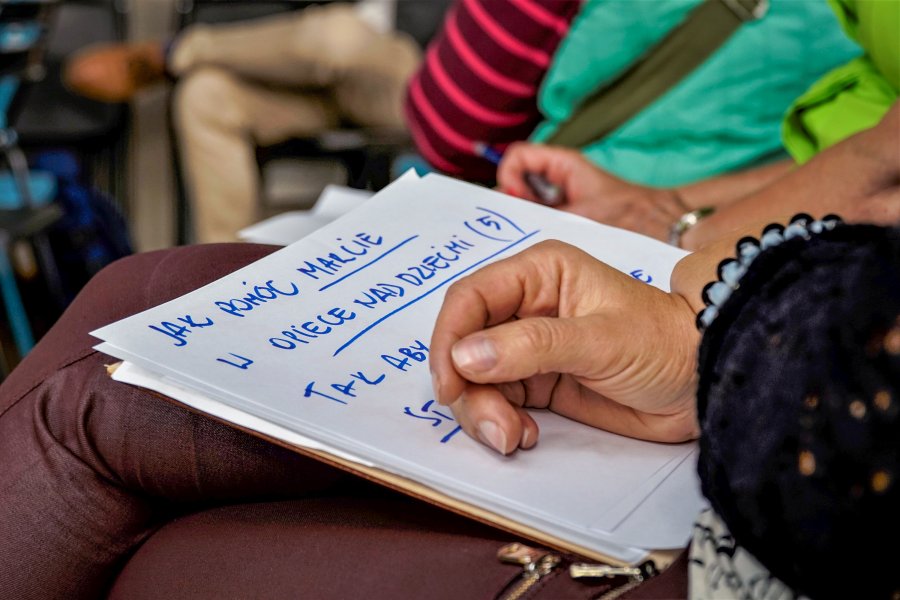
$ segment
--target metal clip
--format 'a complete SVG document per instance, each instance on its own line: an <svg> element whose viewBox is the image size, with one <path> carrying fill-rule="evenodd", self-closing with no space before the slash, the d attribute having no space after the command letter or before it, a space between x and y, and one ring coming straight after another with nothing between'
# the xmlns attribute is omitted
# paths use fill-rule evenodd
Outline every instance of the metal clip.
<svg viewBox="0 0 900 600"><path fill-rule="evenodd" d="M539 581L545 576L549 575L561 563L561 558L554 554L518 543L512 543L504 546L498 551L497 556L501 562L520 565L523 570L520 580L502 596L503 600L519 600Z"/></svg>
<svg viewBox="0 0 900 600"><path fill-rule="evenodd" d="M599 564L579 563L573 563L569 568L570 576L575 579L582 578L597 578L604 577L609 578L617 576L625 576L639 582L656 574L656 566L651 562L647 562L635 567L619 567Z"/></svg>
<svg viewBox="0 0 900 600"><path fill-rule="evenodd" d="M497 558L502 562L509 564L517 564L523 566L532 565L537 563L544 557L548 555L548 552L530 547L520 543L510 543L499 549L497 553Z"/></svg>

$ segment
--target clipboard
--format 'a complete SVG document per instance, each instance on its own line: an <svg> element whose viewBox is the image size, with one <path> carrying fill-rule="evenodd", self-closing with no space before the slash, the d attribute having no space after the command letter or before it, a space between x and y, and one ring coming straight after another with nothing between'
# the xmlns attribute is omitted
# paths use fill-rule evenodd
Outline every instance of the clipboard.
<svg viewBox="0 0 900 600"><path fill-rule="evenodd" d="M150 373L140 385L279 443L414 496L551 546L612 564L635 564L657 548L681 548L690 536L690 527L702 503L691 466L696 446L642 442L605 432L543 410L534 413L542 432L539 448L505 458L466 437L449 412L434 402L427 368L428 340L443 293L452 282L494 260L500 260L544 239L566 239L613 267L649 285L661 287L684 252L648 238L442 176L406 174L354 210L298 242L188 294L92 332L103 341L96 349ZM187 402L164 385L174 385L207 401Z"/></svg>

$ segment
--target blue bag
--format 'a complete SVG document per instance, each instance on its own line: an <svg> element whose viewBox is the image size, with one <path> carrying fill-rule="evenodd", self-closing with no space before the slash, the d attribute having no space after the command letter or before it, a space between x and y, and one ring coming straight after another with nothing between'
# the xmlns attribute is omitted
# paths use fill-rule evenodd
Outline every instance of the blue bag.
<svg viewBox="0 0 900 600"><path fill-rule="evenodd" d="M64 214L49 233L50 244L61 276L63 289L67 302L72 300L90 278L111 262L133 253L131 238L126 219L114 201L98 190L83 185L80 181L81 170L78 161L71 153L63 151L42 152L32 160L35 168L52 173L56 177L57 189L55 201L62 207Z"/></svg>

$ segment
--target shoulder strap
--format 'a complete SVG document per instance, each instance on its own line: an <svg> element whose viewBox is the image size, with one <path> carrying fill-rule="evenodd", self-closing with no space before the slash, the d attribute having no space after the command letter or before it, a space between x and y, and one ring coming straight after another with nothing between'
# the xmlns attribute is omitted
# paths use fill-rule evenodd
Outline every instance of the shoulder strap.
<svg viewBox="0 0 900 600"><path fill-rule="evenodd" d="M580 148L604 137L646 107L685 77L711 55L744 22L761 18L768 11L768 0L704 0L686 19L634 64L612 81L595 92L545 141L549 144Z"/></svg>

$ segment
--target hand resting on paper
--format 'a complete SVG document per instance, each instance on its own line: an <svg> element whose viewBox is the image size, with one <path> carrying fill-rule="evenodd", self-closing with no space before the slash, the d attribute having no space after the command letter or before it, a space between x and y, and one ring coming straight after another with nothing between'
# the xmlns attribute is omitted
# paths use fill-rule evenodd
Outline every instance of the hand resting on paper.
<svg viewBox="0 0 900 600"><path fill-rule="evenodd" d="M431 364L437 401L451 407L464 431L504 454L534 446L538 439L537 424L524 408L544 408L589 425L632 437L676 443L698 437L694 395L698 333L694 325L694 310L682 295L666 293L629 277L564 242L543 242L512 257L482 269L450 287L437 320L431 343Z"/></svg>
<svg viewBox="0 0 900 600"><path fill-rule="evenodd" d="M498 168L497 180L500 191L532 201L540 202L526 181L526 173L538 173L562 189L565 201L556 208L606 224L631 230L666 241L671 224L689 210L673 191L631 183L600 169L576 150L528 143L517 143L510 146Z"/></svg>

